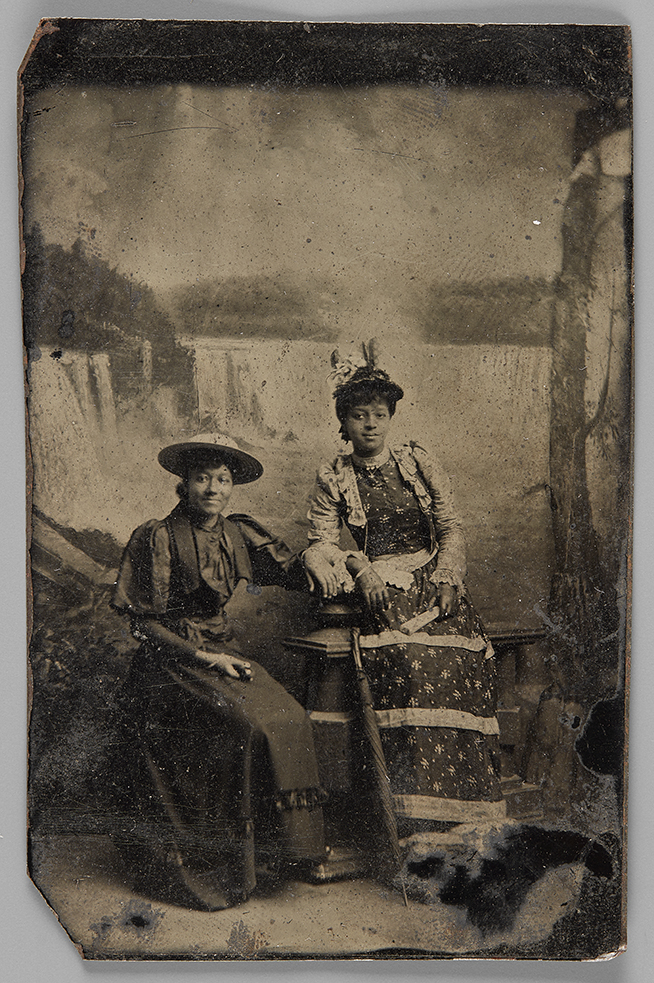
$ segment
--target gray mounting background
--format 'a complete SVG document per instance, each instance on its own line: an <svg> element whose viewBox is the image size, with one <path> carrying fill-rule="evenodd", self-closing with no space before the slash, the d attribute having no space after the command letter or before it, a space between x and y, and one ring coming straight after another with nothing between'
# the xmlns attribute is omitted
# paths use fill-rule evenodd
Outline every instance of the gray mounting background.
<svg viewBox="0 0 654 983"><path fill-rule="evenodd" d="M0 283L3 353L0 363L0 402L4 424L0 438L4 463L0 476L0 494L4 509L1 598L4 624L0 700L0 975L9 983L97 981L184 981L192 979L255 980L312 977L315 981L393 979L400 974L410 983L437 977L444 983L500 980L568 983L634 983L651 979L650 924L654 915L651 819L654 801L651 761L654 739L650 726L651 696L654 691L654 660L650 661L650 584L654 579L654 510L650 509L648 492L654 480L654 392L649 379L654 369L654 332L649 330L649 311L654 308L654 279L648 275L654 252L654 188L648 180L654 145L650 92L654 87L654 5L648 0L596 0L592 2L535 2L528 0L465 0L406 2L399 0L239 0L51 0L45 5L32 0L0 0L3 27L0 31L0 171L4 193L0 210ZM358 962L204 963L84 963L27 876L25 857L25 759L26 755L24 426L20 302L16 141L16 74L40 19L46 16L218 20L302 20L509 23L629 23L633 33L635 98L636 464L633 622L631 683L628 950L624 955L603 964L465 961Z"/></svg>

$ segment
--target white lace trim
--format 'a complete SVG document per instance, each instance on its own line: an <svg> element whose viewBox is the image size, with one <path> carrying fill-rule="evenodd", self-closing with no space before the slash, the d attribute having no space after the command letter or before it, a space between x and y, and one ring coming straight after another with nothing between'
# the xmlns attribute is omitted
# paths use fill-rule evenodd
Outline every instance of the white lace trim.
<svg viewBox="0 0 654 983"><path fill-rule="evenodd" d="M443 634L431 635L424 632L418 632L409 636L397 630L387 630L378 634L361 636L360 643L362 649L373 649L391 645L400 645L419 644L437 647L445 647L458 648L476 652L486 651L486 659L493 654L492 646L483 637L471 638L464 636Z"/></svg>
<svg viewBox="0 0 654 983"><path fill-rule="evenodd" d="M494 819L502 819L506 817L506 804L504 800L496 801L466 800L443 798L434 796L412 795L394 795L394 801L395 811L398 816L407 818L426 819L460 822L470 822L475 820Z"/></svg>
<svg viewBox="0 0 654 983"><path fill-rule="evenodd" d="M378 727L383 728L420 727L433 727L463 730L472 730L490 736L499 736L499 725L496 717L482 717L468 712L444 708L436 709L413 707L375 711Z"/></svg>

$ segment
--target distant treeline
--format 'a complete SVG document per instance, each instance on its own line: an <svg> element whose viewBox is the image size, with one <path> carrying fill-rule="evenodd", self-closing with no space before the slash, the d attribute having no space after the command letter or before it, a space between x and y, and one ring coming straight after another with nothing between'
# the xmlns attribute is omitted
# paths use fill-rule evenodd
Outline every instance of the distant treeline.
<svg viewBox="0 0 654 983"><path fill-rule="evenodd" d="M156 302L153 289L122 274L97 255L79 237L68 250L59 244L46 244L39 226L35 224L25 236L25 267L23 275L23 306L25 341L28 349L38 348L48 352L63 348L92 352L111 351L125 343L149 341L161 348L174 344L174 325Z"/></svg>
<svg viewBox="0 0 654 983"><path fill-rule="evenodd" d="M162 301L149 286L117 272L79 237L68 250L59 244L45 244L38 224L25 236L25 269L23 277L25 343L32 354L62 349L116 352L151 342L155 358L172 354L178 337L216 337L240 339L277 338L292 340L338 341L337 325L325 317L322 309L337 297L333 285L320 276L308 282L282 270L276 278L260 275L206 280L179 288ZM422 341L429 344L485 344L546 346L550 342L553 287L548 281L512 278L449 286L427 283L417 290L411 314L421 327Z"/></svg>

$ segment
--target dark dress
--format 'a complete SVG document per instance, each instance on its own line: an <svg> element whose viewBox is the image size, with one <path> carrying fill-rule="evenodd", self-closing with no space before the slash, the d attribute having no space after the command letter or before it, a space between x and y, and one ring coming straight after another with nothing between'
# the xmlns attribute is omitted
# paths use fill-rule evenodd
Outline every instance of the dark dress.
<svg viewBox="0 0 654 983"><path fill-rule="evenodd" d="M193 652L200 647L244 658L234 640L223 608L240 580L306 589L303 571L286 546L247 516L221 517L215 530L202 529L181 503L164 521L150 521L135 531L125 551L112 605L130 617L133 635L141 640L124 692L123 786L131 818L119 839L125 852L190 903L217 910L245 899L256 884L255 863L323 860L324 854L322 803L310 721L305 710L260 666L252 662L252 680L230 679L198 661Z"/></svg>
<svg viewBox="0 0 654 983"><path fill-rule="evenodd" d="M417 444L394 449L387 461L373 468L362 466L349 454L320 470L310 512L312 543L343 571L339 537L342 524L348 525L361 554L366 556L387 586L391 604L384 621L363 613L361 643L363 662L369 680L393 792L396 813L401 829L412 829L412 821L459 822L499 819L506 814L499 781L499 730L496 715L496 670L493 649L464 587L465 556L463 539L446 478L435 461ZM413 634L402 633L403 624L436 605L439 582L459 587L459 606L456 615L430 622Z"/></svg>

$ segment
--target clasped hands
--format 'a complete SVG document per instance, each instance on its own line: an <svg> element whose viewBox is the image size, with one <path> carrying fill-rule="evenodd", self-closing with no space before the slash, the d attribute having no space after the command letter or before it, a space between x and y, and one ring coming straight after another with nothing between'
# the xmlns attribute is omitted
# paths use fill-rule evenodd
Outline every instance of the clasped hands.
<svg viewBox="0 0 654 983"><path fill-rule="evenodd" d="M385 584L374 570L371 564L363 558L348 556L345 566L368 609L383 619L385 610L390 606L390 597ZM338 575L336 566L316 549L311 548L304 553L304 568L319 586L325 600L331 600L344 591L343 579Z"/></svg>
<svg viewBox="0 0 654 983"><path fill-rule="evenodd" d="M354 580L355 586L369 611L381 619L386 621L385 612L390 608L390 595L386 584L376 572L372 563L358 556L348 556L346 563L347 569ZM324 598L328 600L337 596L343 589L342 580L338 577L335 566L315 549L305 552L304 562L306 570L320 587ZM458 607L457 588L449 584L442 583L437 586L437 598L434 606L439 606L443 618L456 614Z"/></svg>

